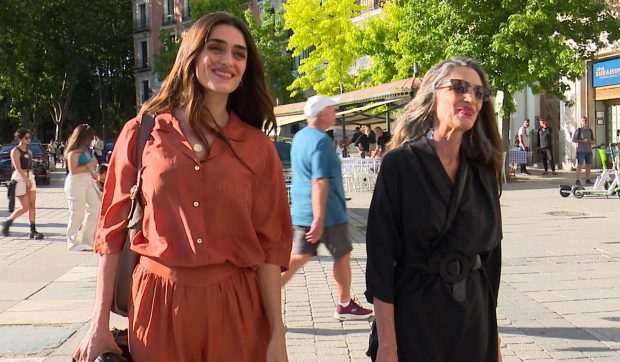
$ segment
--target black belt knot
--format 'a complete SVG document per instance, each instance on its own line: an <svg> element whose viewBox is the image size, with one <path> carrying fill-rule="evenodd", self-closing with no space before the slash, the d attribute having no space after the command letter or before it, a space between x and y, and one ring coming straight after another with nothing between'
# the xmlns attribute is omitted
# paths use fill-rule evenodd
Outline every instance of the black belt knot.
<svg viewBox="0 0 620 362"><path fill-rule="evenodd" d="M426 263L398 265L402 268L419 268L431 273L439 274L442 279L446 282L452 284L452 295L458 301L463 303L466 299L466 281L472 271L481 269L481 260L480 255L468 256L459 252L454 252L444 255L435 254L428 258Z"/></svg>
<svg viewBox="0 0 620 362"><path fill-rule="evenodd" d="M446 255L442 257L439 263L439 273L442 279L447 282L452 284L452 294L455 299L460 302L464 302L466 299L466 281L471 272L481 268L481 257L477 254L472 257L467 256L461 253L455 252Z"/></svg>

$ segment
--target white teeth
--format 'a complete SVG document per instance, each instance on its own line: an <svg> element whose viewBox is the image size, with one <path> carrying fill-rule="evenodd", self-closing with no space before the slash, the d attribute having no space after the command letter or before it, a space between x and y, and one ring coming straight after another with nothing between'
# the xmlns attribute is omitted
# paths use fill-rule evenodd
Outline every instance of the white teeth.
<svg viewBox="0 0 620 362"><path fill-rule="evenodd" d="M229 78L231 78L233 77L232 73L225 72L218 70L214 70L214 72L215 74Z"/></svg>

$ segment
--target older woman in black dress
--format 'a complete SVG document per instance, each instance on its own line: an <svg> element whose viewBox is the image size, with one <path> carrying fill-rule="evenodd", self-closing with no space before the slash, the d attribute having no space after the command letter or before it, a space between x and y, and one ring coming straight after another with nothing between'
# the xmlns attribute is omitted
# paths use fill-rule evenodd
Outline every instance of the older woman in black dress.
<svg viewBox="0 0 620 362"><path fill-rule="evenodd" d="M496 315L496 306L500 277L502 232L499 199L501 188L502 146L486 77L479 65L469 59L452 58L435 65L425 76L418 92L398 122L389 152L385 155L369 212L367 239L367 298L375 307L379 343L377 361L496 361L500 359Z"/></svg>

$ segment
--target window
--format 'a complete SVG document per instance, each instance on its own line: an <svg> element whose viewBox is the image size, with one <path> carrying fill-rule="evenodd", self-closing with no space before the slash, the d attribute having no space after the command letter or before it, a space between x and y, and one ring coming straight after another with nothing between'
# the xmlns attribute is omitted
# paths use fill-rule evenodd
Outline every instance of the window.
<svg viewBox="0 0 620 362"><path fill-rule="evenodd" d="M141 66L144 68L148 67L148 52L147 43L146 41L142 41L141 44L141 57L142 61Z"/></svg>
<svg viewBox="0 0 620 362"><path fill-rule="evenodd" d="M140 4L138 10L139 20L141 27L146 27L147 25L146 5L147 4Z"/></svg>
<svg viewBox="0 0 620 362"><path fill-rule="evenodd" d="M607 143L620 142L620 105L613 105L608 107L607 112L608 119L607 124L607 133L608 131L607 138ZM597 140L600 144L603 140Z"/></svg>
<svg viewBox="0 0 620 362"><path fill-rule="evenodd" d="M174 15L175 11L175 7L174 0L167 0L166 2L167 6L167 10L166 14L169 15Z"/></svg>
<svg viewBox="0 0 620 362"><path fill-rule="evenodd" d="M150 97L149 82L148 80L144 80L143 82L142 80L142 102L143 102L147 101Z"/></svg>

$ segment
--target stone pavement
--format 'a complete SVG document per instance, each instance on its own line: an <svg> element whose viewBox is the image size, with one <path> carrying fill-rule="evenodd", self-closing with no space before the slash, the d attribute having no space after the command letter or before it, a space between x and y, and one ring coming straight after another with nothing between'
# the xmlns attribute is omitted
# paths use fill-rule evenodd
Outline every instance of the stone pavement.
<svg viewBox="0 0 620 362"><path fill-rule="evenodd" d="M561 198L557 191L557 184L567 182L573 174L565 173L557 177L521 176L506 186L501 199L504 231L502 285L500 291L498 313L503 346L504 361L620 361L620 199ZM64 236L68 213L62 186L64 173L53 173L53 185L38 188L38 229L47 235L44 241L27 240L28 227L25 216L13 225L11 238L0 238L0 361L68 361L73 350L85 332L94 297L97 257L91 253L67 251ZM283 292L284 318L288 329L287 340L290 361L369 361L365 354L369 321L342 322L332 319L335 297L331 258L323 248L321 253L293 278ZM371 193L357 193L349 203L350 228L355 248L352 255L353 295L363 302L365 259L365 221ZM6 199L0 196L0 218L6 217ZM123 327L127 321L114 317L113 326Z"/></svg>

